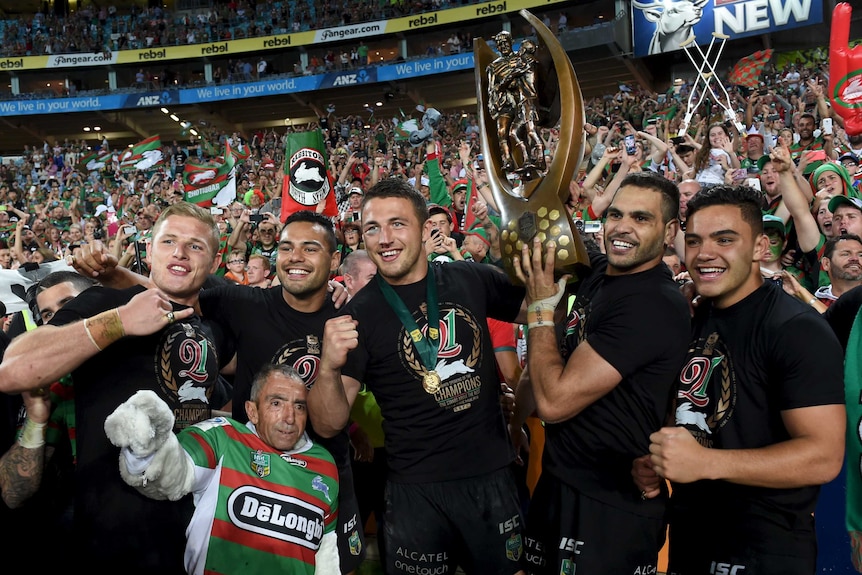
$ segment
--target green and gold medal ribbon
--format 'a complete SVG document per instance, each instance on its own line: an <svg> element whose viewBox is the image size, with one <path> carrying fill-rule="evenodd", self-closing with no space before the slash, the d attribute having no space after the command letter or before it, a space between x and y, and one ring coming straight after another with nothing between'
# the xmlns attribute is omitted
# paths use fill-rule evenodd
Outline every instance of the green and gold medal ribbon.
<svg viewBox="0 0 862 575"><path fill-rule="evenodd" d="M426 298L428 327L427 332L427 337L423 335L416 322L403 301L389 284L378 273L376 279L387 302L396 314L404 327L408 332L426 370L423 376L423 387L427 393L434 394L439 390L441 381L440 377L435 370L439 345L439 321L440 317L436 281L432 265L428 263Z"/></svg>

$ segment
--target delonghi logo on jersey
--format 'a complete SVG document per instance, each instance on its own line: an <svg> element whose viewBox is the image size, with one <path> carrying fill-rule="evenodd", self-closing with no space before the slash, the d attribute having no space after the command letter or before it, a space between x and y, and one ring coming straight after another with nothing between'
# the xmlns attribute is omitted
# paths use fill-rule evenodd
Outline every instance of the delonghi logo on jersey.
<svg viewBox="0 0 862 575"><path fill-rule="evenodd" d="M255 474L262 478L268 476L271 472L271 455L260 450L251 452L251 467Z"/></svg>
<svg viewBox="0 0 862 575"><path fill-rule="evenodd" d="M312 148L302 148L289 158L290 174L289 194L297 202L305 206L315 206L330 192L330 183L327 175L324 157L320 151Z"/></svg>
<svg viewBox="0 0 862 575"><path fill-rule="evenodd" d="M281 453L280 456L284 461L292 465L305 468L309 464L304 460L295 458L288 454Z"/></svg>
<svg viewBox="0 0 862 575"><path fill-rule="evenodd" d="M327 501L331 503L329 492L329 487L324 481L322 475L317 475L312 479L311 486L313 490L321 492L324 496Z"/></svg>
<svg viewBox="0 0 862 575"><path fill-rule="evenodd" d="M323 510L297 498L265 490L251 486L240 486L231 493L227 503L228 513L232 522L240 528L257 534L292 543L314 550L318 548L324 531Z"/></svg>

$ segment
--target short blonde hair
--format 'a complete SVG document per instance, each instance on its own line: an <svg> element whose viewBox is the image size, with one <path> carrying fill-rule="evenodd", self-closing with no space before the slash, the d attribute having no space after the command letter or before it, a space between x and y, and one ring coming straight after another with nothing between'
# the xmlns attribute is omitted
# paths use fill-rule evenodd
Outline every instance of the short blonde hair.
<svg viewBox="0 0 862 575"><path fill-rule="evenodd" d="M179 202L170 206L163 211L156 221L152 229L152 236L155 238L158 234L160 229L166 220L171 216L186 217L195 219L205 224L211 231L208 240L211 250L213 256L219 251L220 238L220 234L215 221L211 213L207 210L195 204L187 202Z"/></svg>

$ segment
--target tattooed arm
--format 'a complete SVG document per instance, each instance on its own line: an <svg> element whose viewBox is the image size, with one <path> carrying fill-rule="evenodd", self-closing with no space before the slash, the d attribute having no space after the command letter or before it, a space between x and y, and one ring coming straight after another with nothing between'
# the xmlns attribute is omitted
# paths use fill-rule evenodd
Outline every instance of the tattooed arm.
<svg viewBox="0 0 862 575"><path fill-rule="evenodd" d="M27 410L27 418L20 437L0 459L0 493L5 504L12 509L19 507L38 490L41 482L46 457L46 448L44 438L46 426L50 412L50 402L40 393L24 393L24 399Z"/></svg>

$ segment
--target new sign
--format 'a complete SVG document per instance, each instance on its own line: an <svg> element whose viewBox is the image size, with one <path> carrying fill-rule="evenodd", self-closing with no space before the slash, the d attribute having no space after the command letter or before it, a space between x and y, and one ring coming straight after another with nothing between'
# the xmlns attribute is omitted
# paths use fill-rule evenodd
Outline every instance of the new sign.
<svg viewBox="0 0 862 575"><path fill-rule="evenodd" d="M818 24L823 21L823 0L632 0L632 18L634 54L639 57L662 53L680 49L680 43L695 35L697 44L708 44L714 33L726 35L732 39L758 35L798 27Z"/></svg>

